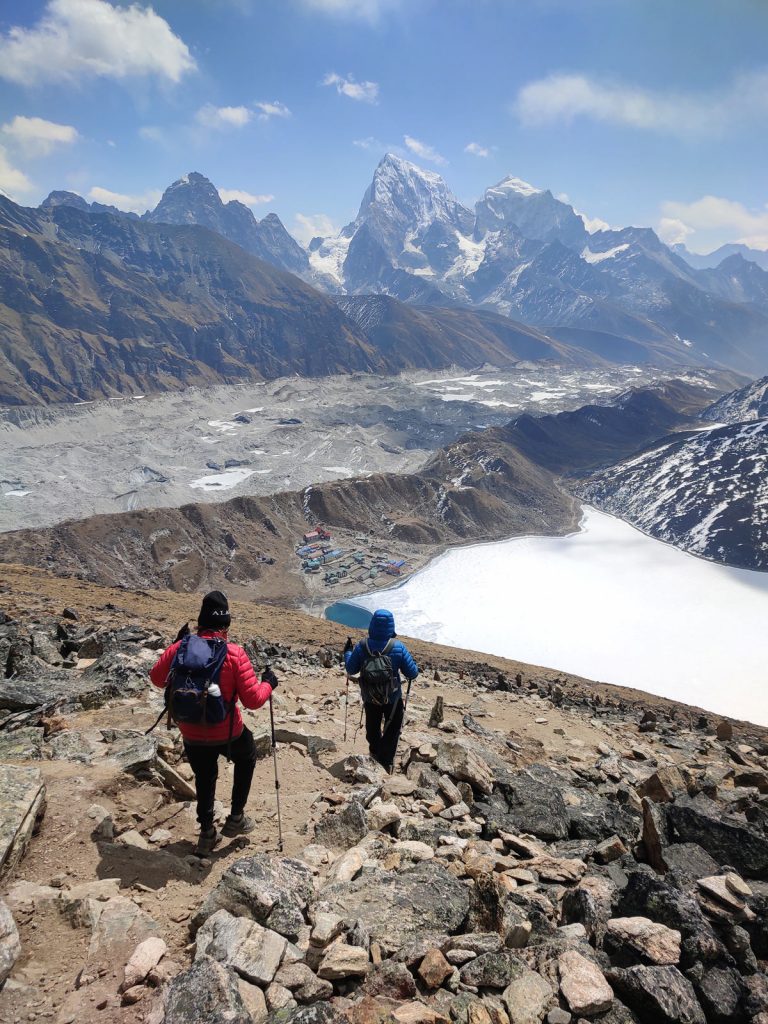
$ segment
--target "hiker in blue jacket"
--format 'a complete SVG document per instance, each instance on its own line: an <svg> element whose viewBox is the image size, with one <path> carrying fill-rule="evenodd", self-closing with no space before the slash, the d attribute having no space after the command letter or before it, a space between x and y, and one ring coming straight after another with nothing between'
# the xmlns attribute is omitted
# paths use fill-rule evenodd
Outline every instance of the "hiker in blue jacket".
<svg viewBox="0 0 768 1024"><path fill-rule="evenodd" d="M391 660L392 678L388 700L384 703L375 703L366 699L366 688L361 685L366 721L366 736L371 756L391 774L394 768L394 759L405 710L401 686L401 673L410 681L418 676L419 670L413 657L404 644L396 638L394 617L390 611L382 609L374 612L369 625L367 639L354 645L349 638L343 652L347 675L356 676L364 670L372 655L383 654Z"/></svg>

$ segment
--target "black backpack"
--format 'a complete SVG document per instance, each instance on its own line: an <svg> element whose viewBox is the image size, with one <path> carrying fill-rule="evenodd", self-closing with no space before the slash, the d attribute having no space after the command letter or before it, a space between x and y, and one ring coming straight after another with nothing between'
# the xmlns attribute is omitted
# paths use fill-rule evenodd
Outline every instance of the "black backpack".
<svg viewBox="0 0 768 1024"><path fill-rule="evenodd" d="M167 727L171 729L171 722L204 725L218 725L230 715L230 743L236 696L228 704L221 695L218 681L227 653L227 642L219 637L206 638L193 634L186 634L183 638L172 663L164 691L164 709L155 722L144 734L149 734L155 729L163 717L167 715ZM209 689L215 685L218 694L210 694Z"/></svg>
<svg viewBox="0 0 768 1024"><path fill-rule="evenodd" d="M366 654L359 675L359 683L363 702L381 706L388 705L397 688L397 680L392 661L389 655L396 641L391 637L381 652L371 651L368 641L364 643Z"/></svg>
<svg viewBox="0 0 768 1024"><path fill-rule="evenodd" d="M227 654L227 642L220 638L205 638L191 633L183 639L172 663L166 688L167 706L170 716L175 722L204 725L215 725L225 721L230 708L221 695L220 688L216 696L208 692L217 683Z"/></svg>

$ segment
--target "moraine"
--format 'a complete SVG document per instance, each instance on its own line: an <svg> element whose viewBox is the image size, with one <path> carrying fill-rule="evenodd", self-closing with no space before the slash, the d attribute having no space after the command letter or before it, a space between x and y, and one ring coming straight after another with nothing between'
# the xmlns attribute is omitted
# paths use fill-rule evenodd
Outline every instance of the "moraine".
<svg viewBox="0 0 768 1024"><path fill-rule="evenodd" d="M401 634L554 667L591 678L629 686L737 718L768 725L765 685L768 662L768 574L721 566L687 554L643 534L623 522L587 506L579 533L560 538L529 537L450 550L399 587L353 599L350 606L372 610L383 605L393 610ZM349 607L330 611L338 621L349 621Z"/></svg>

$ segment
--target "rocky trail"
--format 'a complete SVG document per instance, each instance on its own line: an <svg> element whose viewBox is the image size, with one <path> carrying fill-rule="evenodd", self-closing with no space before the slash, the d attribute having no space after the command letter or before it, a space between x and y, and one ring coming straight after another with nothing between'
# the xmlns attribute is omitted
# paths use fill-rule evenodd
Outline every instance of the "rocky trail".
<svg viewBox="0 0 768 1024"><path fill-rule="evenodd" d="M233 602L233 639L244 642L258 667L270 661L282 682L274 698L285 845L279 852L267 709L245 714L261 751L248 808L259 824L247 840L223 840L209 859L192 856L196 832L190 775L176 731L144 734L162 705L147 683L147 670L191 609L179 594L112 590L19 567L4 567L0 591L0 981L0 1020L9 1022L192 1024L562 1024L583 1021L643 1024L768 1021L768 731L663 700L535 667L414 641L422 674L414 685L394 776L387 776L367 757L357 702L351 702L344 742L345 678L337 663L342 628L287 610ZM228 798L231 770L221 762L218 796Z"/></svg>

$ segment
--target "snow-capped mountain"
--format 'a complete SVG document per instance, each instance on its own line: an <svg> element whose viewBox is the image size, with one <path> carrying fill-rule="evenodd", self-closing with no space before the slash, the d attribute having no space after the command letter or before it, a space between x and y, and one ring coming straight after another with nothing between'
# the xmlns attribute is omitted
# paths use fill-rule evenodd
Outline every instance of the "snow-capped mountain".
<svg viewBox="0 0 768 1024"><path fill-rule="evenodd" d="M657 538L712 560L744 568L768 570L768 418L748 423L738 423L685 434L599 474L588 482L582 492L586 500L603 510L618 516Z"/></svg>
<svg viewBox="0 0 768 1024"><path fill-rule="evenodd" d="M335 237L312 240L309 257L316 284L346 294L384 293L410 303L435 305L460 304L489 309L532 325L608 359L728 365L751 374L768 370L768 275L753 263L699 272L662 242L651 229L634 227L590 233L574 208L546 191L512 176L487 189L472 213L458 201L438 173L423 170L390 153L379 164L355 219Z"/></svg>
<svg viewBox="0 0 768 1024"><path fill-rule="evenodd" d="M701 419L720 424L728 424L748 422L760 419L768 418L768 376L754 381L742 388L725 395L702 413Z"/></svg>
<svg viewBox="0 0 768 1024"><path fill-rule="evenodd" d="M481 236L489 232L502 230L510 225L515 227L527 238L548 242L556 240L576 248L585 244L589 236L583 220L568 204L555 198L549 190L542 190L518 178L510 176L486 190L483 197L475 206L476 233Z"/></svg>

